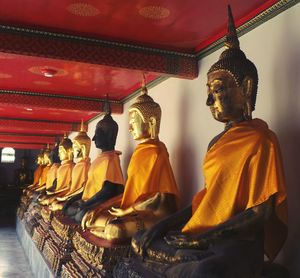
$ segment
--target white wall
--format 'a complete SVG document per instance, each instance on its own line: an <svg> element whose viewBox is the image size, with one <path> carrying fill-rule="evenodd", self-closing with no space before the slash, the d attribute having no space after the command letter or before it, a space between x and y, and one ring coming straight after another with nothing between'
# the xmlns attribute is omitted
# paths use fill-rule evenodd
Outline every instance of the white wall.
<svg viewBox="0 0 300 278"><path fill-rule="evenodd" d="M259 85L256 110L254 116L265 120L277 134L281 143L286 174L289 203L289 238L279 258L283 262L290 267L293 277L300 277L300 221L300 217L296 214L300 209L300 164L298 160L300 156L300 38L299 24L300 5L296 5L240 38L241 47L249 59L256 64L259 74ZM206 73L211 65L216 61L222 49L199 61L200 75L196 80L190 81L171 78L154 88L148 93L161 105L163 111L160 138L166 145L169 151L171 161L177 182L183 194L183 204L190 203L193 194L201 188L203 183L202 168L202 163L209 140L223 129L223 125L213 120L208 109L205 104L206 98ZM128 117L126 112L132 101L124 106L125 113L114 117L118 122L120 131L117 143L117 149L122 151L122 166L125 174L130 157L135 145L128 132ZM89 125L89 135L92 136L95 129L96 120ZM91 158L95 158L96 150L93 146Z"/></svg>

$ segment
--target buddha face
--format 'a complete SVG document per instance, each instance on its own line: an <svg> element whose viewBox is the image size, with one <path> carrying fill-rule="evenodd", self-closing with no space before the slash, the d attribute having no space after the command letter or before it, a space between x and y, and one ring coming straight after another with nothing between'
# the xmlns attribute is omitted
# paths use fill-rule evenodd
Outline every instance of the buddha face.
<svg viewBox="0 0 300 278"><path fill-rule="evenodd" d="M74 158L79 158L83 157L82 145L77 141L75 139L73 142L73 146L72 144Z"/></svg>
<svg viewBox="0 0 300 278"><path fill-rule="evenodd" d="M50 152L45 152L44 154L44 158L42 159L44 159L43 163L45 164L43 165L47 165L51 164Z"/></svg>
<svg viewBox="0 0 300 278"><path fill-rule="evenodd" d="M145 123L142 118L137 111L132 111L130 112L129 113L129 131L131 134L134 140L140 140L149 139L151 136L149 130L149 124Z"/></svg>
<svg viewBox="0 0 300 278"><path fill-rule="evenodd" d="M43 165L44 161L44 155L38 155L37 160L37 164L39 165Z"/></svg>
<svg viewBox="0 0 300 278"><path fill-rule="evenodd" d="M233 77L229 72L223 71L216 71L208 74L208 81L207 85L208 89L208 96L206 104L210 107L211 112L213 116L216 120L224 123L237 120L243 117L245 104L247 100L242 86L237 86Z"/></svg>
<svg viewBox="0 0 300 278"><path fill-rule="evenodd" d="M59 146L59 157L61 161L68 160L69 158L67 150L62 146Z"/></svg>

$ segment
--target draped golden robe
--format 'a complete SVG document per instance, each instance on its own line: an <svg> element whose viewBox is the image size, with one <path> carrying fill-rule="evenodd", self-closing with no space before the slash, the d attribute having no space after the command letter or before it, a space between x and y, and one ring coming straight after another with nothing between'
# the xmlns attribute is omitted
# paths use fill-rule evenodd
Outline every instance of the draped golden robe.
<svg viewBox="0 0 300 278"><path fill-rule="evenodd" d="M273 215L265 226L265 252L271 260L276 256L285 241L287 234L287 212L285 182L279 145L276 136L268 127L266 123L259 119L242 122L235 125L230 129L213 145L207 153L204 162L203 168L205 180L205 188L195 196L192 204L193 210L193 215L182 231L190 234L202 233L228 220L233 216L243 211L258 205L266 201L273 195L275 202L275 207Z"/></svg>
<svg viewBox="0 0 300 278"><path fill-rule="evenodd" d="M64 197L68 198L69 196L73 196L74 194L82 192L83 189L87 180L88 174L89 169L91 164L90 162L90 158L87 158L83 160L75 164L75 165L72 171L71 185L68 191L65 195Z"/></svg>
<svg viewBox="0 0 300 278"><path fill-rule="evenodd" d="M37 165L39 166L35 169L34 173L34 177L33 182L30 186L29 185L27 189L31 189L30 190L38 188L40 183L40 179L44 168L46 166L42 165Z"/></svg>
<svg viewBox="0 0 300 278"><path fill-rule="evenodd" d="M119 156L122 153L118 151L107 151L109 152L104 152L99 155L92 163L90 169L88 173L88 179L83 191L82 201L86 201L92 197L101 190L103 185L105 181L109 181L113 183L120 184L124 185L124 181L120 165L120 161Z"/></svg>
<svg viewBox="0 0 300 278"><path fill-rule="evenodd" d="M178 201L179 194L172 169L169 160L169 156L164 143L157 141L148 141L148 142L139 144L136 148L131 158L128 168L128 176L121 204L121 208L125 209L141 199L146 199L156 193L166 193L173 194Z"/></svg>
<svg viewBox="0 0 300 278"><path fill-rule="evenodd" d="M71 161L62 161L60 166L57 171L57 184L56 188L53 192L53 193L57 193L64 192L70 188L71 184L72 176L72 172L74 165L75 164Z"/></svg>
<svg viewBox="0 0 300 278"><path fill-rule="evenodd" d="M53 163L47 174L46 189L47 190L52 187L54 181L57 177L57 173L58 169L60 166L60 164L58 163Z"/></svg>

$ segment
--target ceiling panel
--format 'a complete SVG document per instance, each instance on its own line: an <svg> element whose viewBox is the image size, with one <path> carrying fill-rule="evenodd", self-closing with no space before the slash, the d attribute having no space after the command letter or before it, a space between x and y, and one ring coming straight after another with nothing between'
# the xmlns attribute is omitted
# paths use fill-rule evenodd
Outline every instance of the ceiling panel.
<svg viewBox="0 0 300 278"><path fill-rule="evenodd" d="M226 33L227 5L231 4L237 27L245 24L270 7L274 10L279 9L289 1L267 0L212 0L208 1L190 0L135 0L127 1L105 0L101 1L93 0L78 1L74 0L0 0L0 148L9 143L17 148L39 148L49 140L69 132L78 130L81 119L87 126L87 122L103 112L104 102L107 97L111 105L113 113L123 113L123 103L140 89L143 75L148 86L153 86L169 77L193 79L197 77L199 51L206 51L206 47L213 44Z"/></svg>

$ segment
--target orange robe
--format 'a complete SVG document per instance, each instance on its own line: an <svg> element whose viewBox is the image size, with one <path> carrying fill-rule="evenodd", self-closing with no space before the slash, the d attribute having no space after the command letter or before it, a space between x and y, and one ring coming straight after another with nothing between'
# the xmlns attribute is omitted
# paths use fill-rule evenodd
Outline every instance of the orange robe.
<svg viewBox="0 0 300 278"><path fill-rule="evenodd" d="M109 181L113 183L120 184L124 184L124 181L120 165L120 161L119 156L122 152L114 151L107 151L109 152L104 152L99 155L92 163L90 169L88 173L88 179L83 192L82 201L86 201L92 197L101 190L105 181Z"/></svg>
<svg viewBox="0 0 300 278"><path fill-rule="evenodd" d="M177 187L172 169L169 160L169 155L163 142L157 141L148 141L148 142L139 144L136 148L131 158L128 168L128 177L122 199L121 206L124 209L131 206L141 199L146 199L152 196L156 193L167 193L175 195L176 199L178 200L179 193Z"/></svg>
<svg viewBox="0 0 300 278"><path fill-rule="evenodd" d="M55 191L52 192L57 193L63 192L70 188L71 184L72 172L74 165L75 164L71 161L62 161L60 166L57 171L57 185Z"/></svg>
<svg viewBox="0 0 300 278"><path fill-rule="evenodd" d="M242 122L235 125L230 129L213 145L207 153L204 162L203 168L206 187L194 197L192 205L193 209L193 215L182 231L190 234L202 233L228 220L233 216L241 212L258 205L266 201L273 195L275 202L275 208L274 213L270 220L265 224L265 252L271 260L276 256L285 241L287 234L287 212L285 182L279 145L276 136L268 127L266 123L259 119Z"/></svg>
<svg viewBox="0 0 300 278"><path fill-rule="evenodd" d="M75 194L82 192L83 189L87 180L88 174L89 169L91 164L90 162L90 158L86 158L86 159L76 163L72 171L71 185L68 191L64 196L65 198L73 196Z"/></svg>
<svg viewBox="0 0 300 278"><path fill-rule="evenodd" d="M48 166L44 166L41 173L38 184L35 185L33 189L36 190L40 189L44 186L46 185L47 180L47 176L49 169L50 171L51 166L47 165Z"/></svg>
<svg viewBox="0 0 300 278"><path fill-rule="evenodd" d="M43 168L46 166L42 165L37 165L39 166L35 169L34 173L34 177L33 182L29 187L28 185L28 189L34 189L38 187L39 185L41 174L42 176Z"/></svg>
<svg viewBox="0 0 300 278"><path fill-rule="evenodd" d="M52 187L54 181L57 177L57 171L60 166L60 164L58 163L53 163L47 174L46 189L47 190Z"/></svg>

